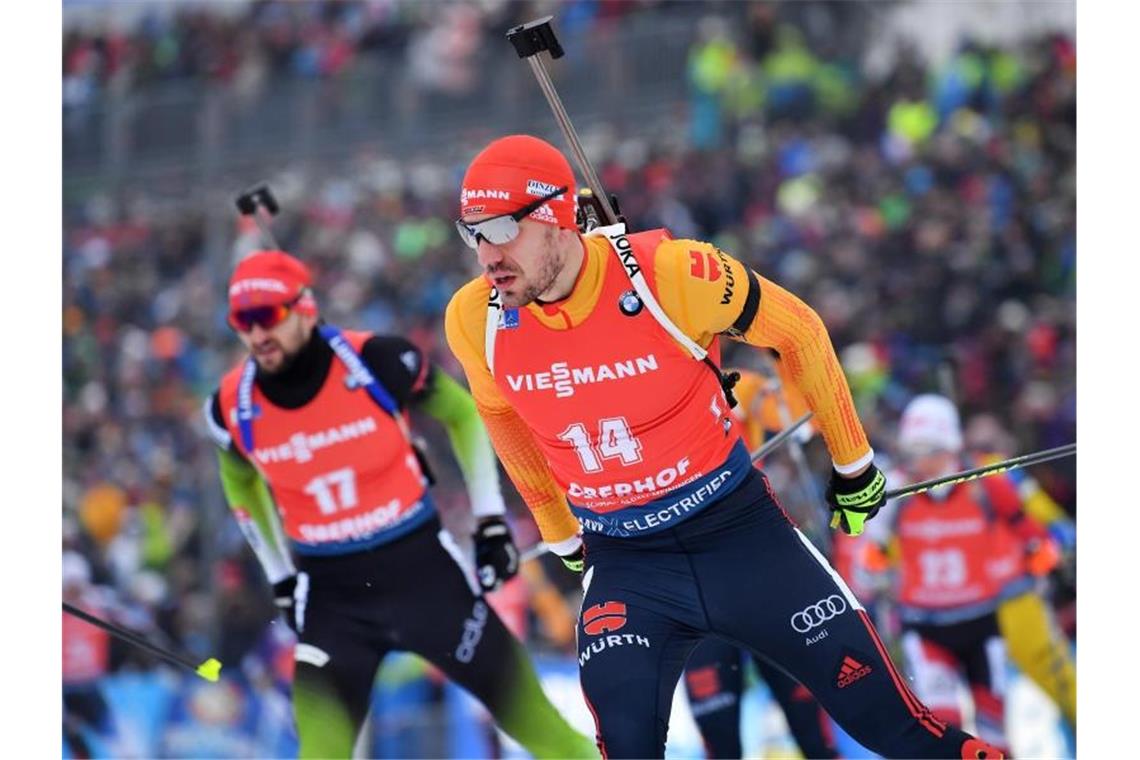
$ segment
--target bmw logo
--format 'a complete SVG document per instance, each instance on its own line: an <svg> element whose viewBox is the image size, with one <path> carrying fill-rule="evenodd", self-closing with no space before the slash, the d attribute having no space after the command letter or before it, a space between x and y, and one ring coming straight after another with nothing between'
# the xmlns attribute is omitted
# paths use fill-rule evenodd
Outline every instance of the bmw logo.
<svg viewBox="0 0 1140 760"><path fill-rule="evenodd" d="M628 316L635 316L643 309L643 303L637 294L635 290L628 290L621 295L619 299L619 307L622 313Z"/></svg>

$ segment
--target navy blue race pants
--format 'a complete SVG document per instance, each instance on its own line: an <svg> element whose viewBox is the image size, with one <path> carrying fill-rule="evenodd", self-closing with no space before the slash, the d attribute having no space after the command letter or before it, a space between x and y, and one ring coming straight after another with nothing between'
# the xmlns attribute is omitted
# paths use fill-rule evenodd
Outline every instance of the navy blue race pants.
<svg viewBox="0 0 1140 760"><path fill-rule="evenodd" d="M663 757L673 694L688 655L699 641L710 633L771 662L810 690L822 706L857 742L886 757L996 758L983 743L935 719L912 693L890 659L865 611L828 563L788 519L761 472L755 470L731 493L675 527L646 536L622 538L586 533L585 594L577 628L581 685L596 723L599 748L605 757Z"/></svg>

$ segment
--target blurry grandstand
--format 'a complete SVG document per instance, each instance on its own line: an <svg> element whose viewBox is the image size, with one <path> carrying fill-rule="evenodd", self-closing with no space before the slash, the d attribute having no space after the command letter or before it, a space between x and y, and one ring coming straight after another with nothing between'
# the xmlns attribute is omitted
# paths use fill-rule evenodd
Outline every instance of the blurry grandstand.
<svg viewBox="0 0 1140 760"><path fill-rule="evenodd" d="M82 554L125 618L186 650L236 665L252 652L275 651L265 632L273 611L256 566L226 511L200 418L200 403L240 347L225 324L222 285L236 260L260 244L256 229L238 224L231 199L253 181L268 179L284 209L274 228L283 245L313 265L322 312L333 323L408 335L453 374L459 371L442 338L442 307L475 265L451 230L462 168L479 145L502 133L531 132L562 143L533 78L504 40L506 28L551 12L567 55L550 70L590 155L635 229L667 225L676 236L710 239L813 304L827 323L876 449L887 452L899 410L918 391L953 393L965 414L992 413L1012 431L1022 452L1075 441L1075 11L1072 4L897 2L771 4L637 1L424 3L383 0L368 3L64 3L62 112L64 169L63 336L64 547ZM1034 473L1070 514L1075 510L1075 463L1068 461ZM441 461L440 507L455 509L463 495L455 467ZM113 655L111 670L154 667L132 651ZM248 669L254 682L274 667L268 654ZM136 736L127 743L159 752Z"/></svg>

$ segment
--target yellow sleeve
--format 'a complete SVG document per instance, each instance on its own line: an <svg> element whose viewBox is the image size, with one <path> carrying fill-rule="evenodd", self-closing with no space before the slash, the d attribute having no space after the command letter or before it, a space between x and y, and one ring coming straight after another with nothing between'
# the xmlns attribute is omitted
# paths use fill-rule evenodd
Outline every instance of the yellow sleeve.
<svg viewBox="0 0 1140 760"><path fill-rule="evenodd" d="M1070 519L1064 510L1040 485L1032 476L1022 470L1007 473L1010 480L1015 486L1025 513L1038 524L1046 527L1055 522L1061 521L1068 522ZM1004 458L995 452L979 457L979 464L988 465L1000 461Z"/></svg>
<svg viewBox="0 0 1140 760"><path fill-rule="evenodd" d="M790 410L791 416L795 419L803 415L808 409L807 403L786 366L780 359L776 358L774 362L784 396ZM812 425L808 423L806 427L811 429Z"/></svg>
<svg viewBox="0 0 1140 760"><path fill-rule="evenodd" d="M467 284L454 295L445 312L445 331L449 347L462 366L478 411L483 420L492 443L511 480L532 513L544 541L558 554L561 548L571 552L576 546L579 524L569 509L565 497L529 428L498 389L485 360L484 349L484 334L489 286L481 278Z"/></svg>
<svg viewBox="0 0 1140 760"><path fill-rule="evenodd" d="M1034 520L1044 527L1056 522L1061 521L1068 522L1070 519L1062 507L1031 477L1026 476L1018 486L1018 492L1022 499L1025 512Z"/></svg>
<svg viewBox="0 0 1140 760"><path fill-rule="evenodd" d="M744 266L709 243L684 239L662 241L657 248L654 261L654 270L657 289L662 308L682 331L703 347L707 347L716 335L728 329L744 309L749 287L749 272Z"/></svg>
<svg viewBox="0 0 1140 760"><path fill-rule="evenodd" d="M825 326L816 312L799 298L772 282L748 270L742 263L708 243L690 240L664 241L657 249L654 268L661 307L685 333L706 348L715 336L731 328L744 311L749 289L759 283L759 302L755 319L741 330L741 340L754 346L772 348L779 353L788 377L801 393L814 415L813 422L822 434L837 470L845 474L857 471L870 462L873 454L854 406L850 390Z"/></svg>
<svg viewBox="0 0 1140 760"><path fill-rule="evenodd" d="M485 359L485 331L487 302L490 292L490 285L480 278L469 282L454 294L445 311L445 333L449 347L464 369L472 397L480 407L494 410L512 408L496 386Z"/></svg>

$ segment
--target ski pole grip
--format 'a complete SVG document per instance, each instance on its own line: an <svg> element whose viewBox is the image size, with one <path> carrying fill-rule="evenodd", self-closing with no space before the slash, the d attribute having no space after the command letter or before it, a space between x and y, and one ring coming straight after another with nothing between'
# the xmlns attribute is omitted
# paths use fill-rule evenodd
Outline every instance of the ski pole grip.
<svg viewBox="0 0 1140 760"><path fill-rule="evenodd" d="M544 51L549 51L552 59L556 59L564 56L564 51L557 38L551 25L552 16L546 16L513 28L507 32L508 39L514 47L520 58L528 58Z"/></svg>

